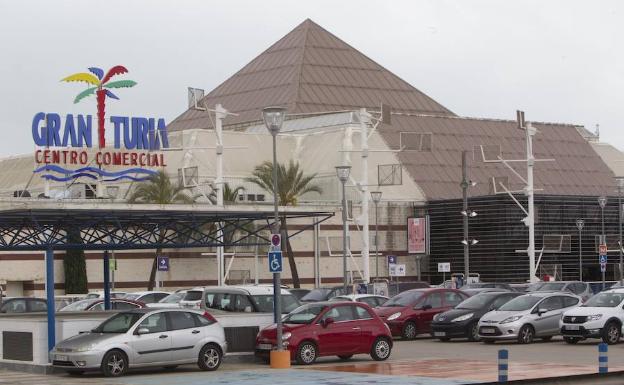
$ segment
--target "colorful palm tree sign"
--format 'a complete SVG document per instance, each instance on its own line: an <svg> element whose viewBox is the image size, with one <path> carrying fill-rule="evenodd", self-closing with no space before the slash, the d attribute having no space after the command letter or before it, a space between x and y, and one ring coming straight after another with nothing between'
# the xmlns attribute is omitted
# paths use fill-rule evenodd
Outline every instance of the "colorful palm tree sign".
<svg viewBox="0 0 624 385"><path fill-rule="evenodd" d="M92 86L78 94L74 100L74 105L86 97L95 94L97 101L98 133L98 141L100 149L105 147L105 106L107 97L119 100L117 96L110 91L110 89L121 88L129 88L135 86L137 83L131 80L126 80L110 81L114 76L129 73L125 66L117 65L108 70L105 74L102 69L95 67L88 67L89 73L85 72L81 73L76 73L62 79L61 81L70 82L84 82Z"/></svg>

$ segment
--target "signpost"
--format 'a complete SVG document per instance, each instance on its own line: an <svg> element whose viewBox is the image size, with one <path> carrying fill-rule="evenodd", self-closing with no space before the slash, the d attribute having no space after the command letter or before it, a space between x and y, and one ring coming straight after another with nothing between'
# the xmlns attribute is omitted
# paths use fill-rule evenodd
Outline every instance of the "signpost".
<svg viewBox="0 0 624 385"><path fill-rule="evenodd" d="M406 274L406 265L404 264L391 264L389 270L389 275L392 277L398 277L405 276Z"/></svg>
<svg viewBox="0 0 624 385"><path fill-rule="evenodd" d="M450 268L450 262L445 262L441 263L438 263L438 272L442 272L443 274L443 283L446 281L445 276L446 273L451 271Z"/></svg>
<svg viewBox="0 0 624 385"><path fill-rule="evenodd" d="M163 285L162 283L163 281L160 276L160 272L166 272L170 271L169 257L165 256L157 256L157 263L158 279L156 280L159 284L158 283L158 287L162 287Z"/></svg>
<svg viewBox="0 0 624 385"><path fill-rule="evenodd" d="M602 275L602 290L605 290L605 280L607 261L607 255L608 251L607 246L606 244L600 244L599 247L599 256L600 268Z"/></svg>
<svg viewBox="0 0 624 385"><path fill-rule="evenodd" d="M268 253L268 258L269 262L268 264L270 273L281 273L282 271L282 252L280 251L272 251Z"/></svg>

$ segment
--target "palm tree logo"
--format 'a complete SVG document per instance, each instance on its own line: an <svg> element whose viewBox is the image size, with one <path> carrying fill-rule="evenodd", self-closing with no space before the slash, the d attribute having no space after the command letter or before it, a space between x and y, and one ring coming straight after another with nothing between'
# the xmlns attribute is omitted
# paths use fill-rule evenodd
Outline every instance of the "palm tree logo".
<svg viewBox="0 0 624 385"><path fill-rule="evenodd" d="M122 80L110 82L111 77L129 72L124 66L118 65L108 70L105 75L102 69L95 67L88 68L90 73L76 73L62 79L61 81L70 82L84 82L93 86L79 93L74 100L74 104L78 103L82 99L95 93L97 100L98 136L100 149L105 147L105 112L106 96L118 100L120 99L108 89L111 88L127 88L135 86L137 83L131 80Z"/></svg>

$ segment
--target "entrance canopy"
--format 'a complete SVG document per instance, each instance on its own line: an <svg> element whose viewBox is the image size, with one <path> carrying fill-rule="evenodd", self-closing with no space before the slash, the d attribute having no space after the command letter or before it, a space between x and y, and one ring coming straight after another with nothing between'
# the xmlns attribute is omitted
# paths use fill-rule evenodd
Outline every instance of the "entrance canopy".
<svg viewBox="0 0 624 385"><path fill-rule="evenodd" d="M55 344L54 267L54 250L80 249L85 250L103 250L104 293L106 309L110 309L109 263L108 250L216 247L235 246L240 244L251 245L270 245L268 236L274 224L272 206L233 206L219 207L207 205L180 205L128 204L92 201L73 202L20 198L0 201L0 251L45 251L46 269L46 288L48 323L48 349L52 349ZM333 216L333 212L319 211L313 209L281 207L278 214L289 222L309 218L309 223L298 223L298 231L288 235L291 237Z"/></svg>

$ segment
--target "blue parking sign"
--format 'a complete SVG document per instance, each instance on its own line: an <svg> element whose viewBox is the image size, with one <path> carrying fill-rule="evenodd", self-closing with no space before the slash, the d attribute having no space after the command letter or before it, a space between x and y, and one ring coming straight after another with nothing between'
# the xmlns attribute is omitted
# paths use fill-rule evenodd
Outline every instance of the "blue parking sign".
<svg viewBox="0 0 624 385"><path fill-rule="evenodd" d="M388 264L396 264L396 256L394 255L389 255L388 254L387 259Z"/></svg>
<svg viewBox="0 0 624 385"><path fill-rule="evenodd" d="M169 261L169 257L165 256L158 256L157 259L157 270L159 271L163 271L167 272L170 270Z"/></svg>
<svg viewBox="0 0 624 385"><path fill-rule="evenodd" d="M282 271L282 252L280 251L273 251L268 253L268 258L269 272L274 273L281 273Z"/></svg>

